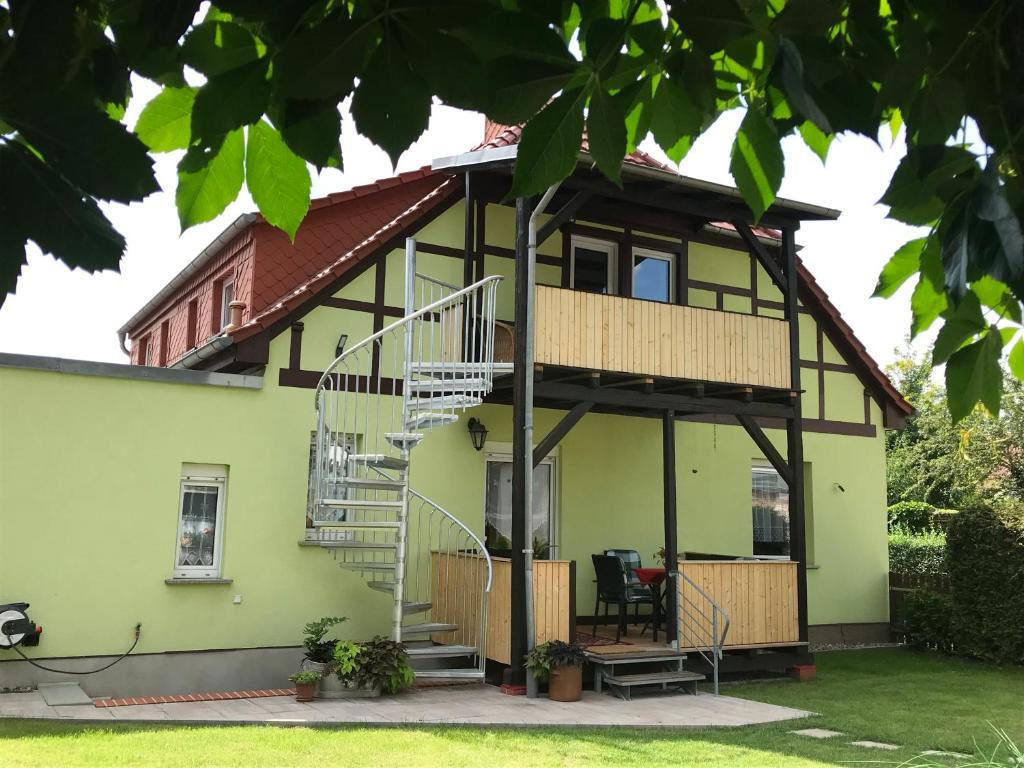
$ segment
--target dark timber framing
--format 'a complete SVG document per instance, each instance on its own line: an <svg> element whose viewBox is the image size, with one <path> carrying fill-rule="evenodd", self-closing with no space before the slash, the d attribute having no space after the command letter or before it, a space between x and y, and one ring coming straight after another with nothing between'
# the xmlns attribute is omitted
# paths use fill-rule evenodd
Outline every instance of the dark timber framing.
<svg viewBox="0 0 1024 768"><path fill-rule="evenodd" d="M570 410L541 442L534 448L533 457L533 466L535 469L558 444L561 440L582 418L594 405L594 401L581 401L575 405Z"/></svg>
<svg viewBox="0 0 1024 768"><path fill-rule="evenodd" d="M671 410L665 410L662 419L663 447L664 525L664 545L665 567L667 575L665 591L666 595L666 639L669 644L678 643L677 601L678 567L676 463L675 438L675 413Z"/></svg>

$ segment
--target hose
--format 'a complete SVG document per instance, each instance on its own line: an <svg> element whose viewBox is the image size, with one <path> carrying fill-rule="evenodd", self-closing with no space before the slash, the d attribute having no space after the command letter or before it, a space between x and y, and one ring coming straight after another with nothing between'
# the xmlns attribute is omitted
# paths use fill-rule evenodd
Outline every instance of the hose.
<svg viewBox="0 0 1024 768"><path fill-rule="evenodd" d="M46 671L60 674L79 675L89 675L104 671L111 668L132 653L136 647L139 641L141 633L141 622L135 625L134 636L134 641L129 649L123 654L114 660L104 666L93 670L85 671L64 670L50 667L41 664L30 658L23 653L18 646L13 644L11 640L11 635L4 633L10 645L23 659L33 666Z"/></svg>

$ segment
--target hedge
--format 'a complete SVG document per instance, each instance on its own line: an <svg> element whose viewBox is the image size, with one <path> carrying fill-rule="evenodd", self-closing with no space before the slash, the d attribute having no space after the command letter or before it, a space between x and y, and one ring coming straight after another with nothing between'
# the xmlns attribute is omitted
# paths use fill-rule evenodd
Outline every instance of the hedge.
<svg viewBox="0 0 1024 768"><path fill-rule="evenodd" d="M980 505L956 515L951 522L946 538L946 564L949 573L950 595L944 596L921 590L908 595L906 610L906 630L909 641L917 646L953 652L1001 663L1024 664L1024 507L995 509ZM908 540L922 537L904 536Z"/></svg>
<svg viewBox="0 0 1024 768"><path fill-rule="evenodd" d="M897 529L889 534L889 571L906 574L947 574L946 561L947 544L945 533L931 532L919 534L910 533L905 530Z"/></svg>
<svg viewBox="0 0 1024 768"><path fill-rule="evenodd" d="M887 508L889 530L903 529L915 533L921 533L932 529L932 513L936 510L931 504L915 501L905 501L892 504Z"/></svg>
<svg viewBox="0 0 1024 768"><path fill-rule="evenodd" d="M955 643L961 651L980 658L1006 663L1024 663L1024 506L997 510L983 506L962 513L953 520L947 533L949 574L954 600L952 621Z"/></svg>

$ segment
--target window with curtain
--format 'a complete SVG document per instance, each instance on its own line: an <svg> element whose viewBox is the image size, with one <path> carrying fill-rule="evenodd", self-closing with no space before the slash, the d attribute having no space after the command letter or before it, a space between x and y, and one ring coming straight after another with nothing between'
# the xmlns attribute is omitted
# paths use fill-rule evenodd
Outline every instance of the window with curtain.
<svg viewBox="0 0 1024 768"><path fill-rule="evenodd" d="M488 550L501 556L509 556L511 549L512 489L512 463L510 459L492 459L487 460L485 515L485 543ZM553 539L554 531L552 498L553 469L551 461L546 461L535 468L533 475L532 519L533 525L530 540L536 559L546 559L550 557L555 543Z"/></svg>
<svg viewBox="0 0 1024 768"><path fill-rule="evenodd" d="M774 468L755 464L752 469L753 555L758 556L788 557L790 553L789 490L786 483Z"/></svg>
<svg viewBox="0 0 1024 768"><path fill-rule="evenodd" d="M224 504L226 481L226 467L205 467L199 470L183 469L180 491L177 551L175 565L175 578L216 578L220 576L221 545L223 532Z"/></svg>

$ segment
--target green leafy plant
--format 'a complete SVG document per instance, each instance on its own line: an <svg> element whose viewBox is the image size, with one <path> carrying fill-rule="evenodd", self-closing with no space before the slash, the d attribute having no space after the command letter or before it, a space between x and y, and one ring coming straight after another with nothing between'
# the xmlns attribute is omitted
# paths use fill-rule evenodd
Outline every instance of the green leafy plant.
<svg viewBox="0 0 1024 768"><path fill-rule="evenodd" d="M290 675L288 679L293 682L300 685L308 685L317 683L322 679L322 675L320 672L311 670L304 670Z"/></svg>
<svg viewBox="0 0 1024 768"><path fill-rule="evenodd" d="M346 621L347 617L323 617L315 621L307 623L303 630L304 635L303 644L306 651L306 658L312 661L322 663L330 663L333 657L334 648L336 641L324 639L331 628Z"/></svg>
<svg viewBox="0 0 1024 768"><path fill-rule="evenodd" d="M538 681L543 682L548 680L553 669L561 667L578 666L584 663L586 658L583 647L574 642L569 643L559 640L552 640L535 646L525 657L525 665Z"/></svg>
<svg viewBox="0 0 1024 768"><path fill-rule="evenodd" d="M359 658L363 648L360 644L344 640L340 640L335 643L333 654L333 664L335 673L342 682L352 682L360 665Z"/></svg>
<svg viewBox="0 0 1024 768"><path fill-rule="evenodd" d="M939 531L927 531L923 533L914 533L902 528L897 528L889 533L889 569L895 573L921 575L941 575L947 573L947 546L946 535Z"/></svg>
<svg viewBox="0 0 1024 768"><path fill-rule="evenodd" d="M953 614L953 601L951 597L924 590L918 590L908 594L906 602L904 619L907 642L916 648L952 653L955 649L952 618Z"/></svg>
<svg viewBox="0 0 1024 768"><path fill-rule="evenodd" d="M371 640L358 644L358 654L353 658L354 668L343 680L360 687L374 687L379 685L385 693L391 694L396 693L410 686L414 680L415 674L410 664L404 645L377 635Z"/></svg>
<svg viewBox="0 0 1024 768"><path fill-rule="evenodd" d="M936 508L929 503L914 501L903 501L888 506L887 513L889 529L900 528L913 533L919 533L932 529L932 514Z"/></svg>

